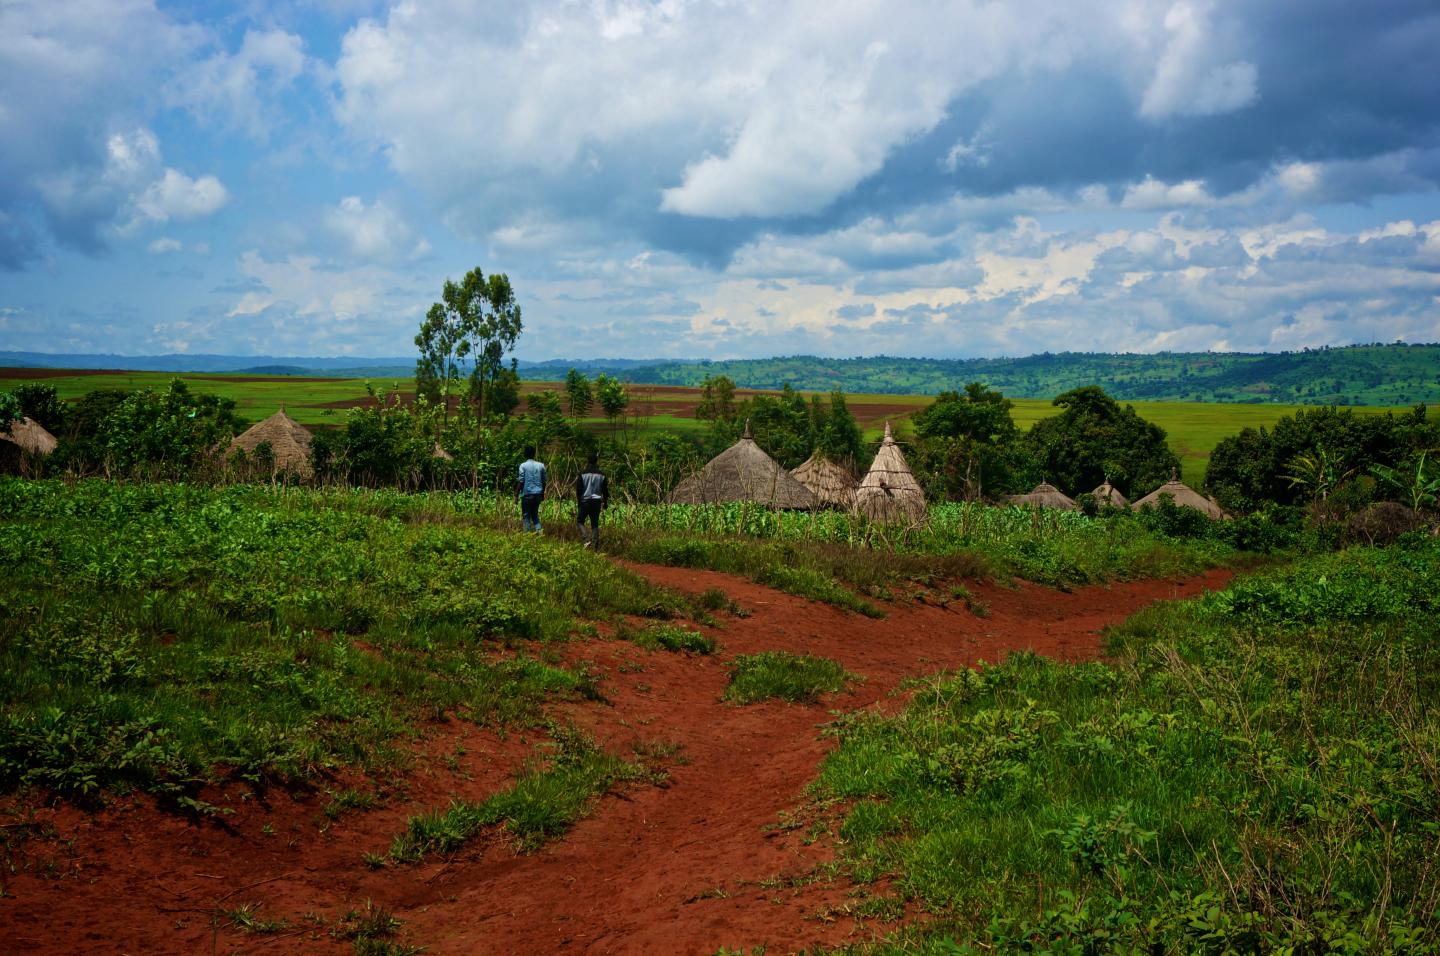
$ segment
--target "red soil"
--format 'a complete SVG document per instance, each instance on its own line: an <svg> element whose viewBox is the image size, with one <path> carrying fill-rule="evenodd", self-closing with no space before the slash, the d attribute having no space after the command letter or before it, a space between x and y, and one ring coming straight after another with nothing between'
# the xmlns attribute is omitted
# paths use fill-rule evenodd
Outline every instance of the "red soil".
<svg viewBox="0 0 1440 956"><path fill-rule="evenodd" d="M1100 629L1155 601L1183 597L1224 585L1228 571L1181 581L1147 581L1061 593L1036 586L969 585L990 613L978 618L959 605L897 605L879 623L717 573L643 566L635 569L660 584L694 593L718 586L752 614L711 630L722 650L712 658L642 650L628 643L600 640L570 645L567 656L600 672L609 705L573 702L553 709L617 752L639 744L679 746L665 786L638 785L602 800L567 836L530 855L519 855L497 834L447 860L402 867L366 868L362 853L383 853L411 814L459 799L477 800L503 786L538 741L528 732L500 736L455 720L435 726L409 771L387 785L383 806L326 821L323 794L243 799L238 792L211 797L237 808L222 824L187 822L140 799L123 800L94 815L63 807L9 815L0 836L0 859L29 821L48 827L8 853L16 874L0 873L0 950L33 953L349 952L350 946L328 932L347 913L373 901L403 920L402 938L435 954L516 953L702 953L764 945L771 954L865 939L894 930L896 924L859 921L849 913L856 898L885 889L807 878L835 855L830 840L805 841L806 788L834 741L817 733L831 710L900 707L902 679L999 659L1020 648L1067 660L1094 658L1101 652ZM769 649L831 657L864 680L815 706L764 703L743 708L721 703L729 657ZM289 920L289 927L269 936L243 932L215 913L254 903L261 918Z"/></svg>

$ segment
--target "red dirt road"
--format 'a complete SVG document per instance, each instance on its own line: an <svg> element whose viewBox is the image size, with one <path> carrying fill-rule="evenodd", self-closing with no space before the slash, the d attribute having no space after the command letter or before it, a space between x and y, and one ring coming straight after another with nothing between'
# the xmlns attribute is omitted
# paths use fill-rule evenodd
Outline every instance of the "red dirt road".
<svg viewBox="0 0 1440 956"><path fill-rule="evenodd" d="M331 933L345 914L373 901L403 921L400 939L434 954L583 953L707 953L764 945L771 954L867 939L893 930L896 924L858 921L847 912L858 896L883 890L807 878L834 855L827 839L806 840L808 820L793 818L833 741L817 732L832 710L901 706L893 692L903 679L1002 658L1018 648L1073 661L1098 656L1102 629L1151 603L1222 586L1230 576L1221 570L1180 582L1148 581L1061 593L1031 585L969 587L990 613L978 618L961 605L894 605L880 622L773 591L727 575L647 566L635 569L663 585L695 593L718 585L752 615L709 630L722 644L714 658L647 651L613 639L572 644L566 656L593 664L610 704L566 703L553 710L618 752L640 745L678 750L665 786L638 785L604 800L564 838L523 857L497 835L444 861L371 870L361 854L383 852L411 814L459 799L478 800L502 787L538 741L534 734L512 732L505 738L457 721L439 725L380 807L326 821L324 795L224 801L238 810L221 825L195 824L158 812L145 800L120 801L96 816L65 808L4 817L6 840L31 830L13 823L27 819L55 830L12 848L0 903L0 951L32 953L344 953L352 946ZM834 658L864 680L815 706L766 703L742 708L720 702L731 656L779 649ZM215 913L245 905L287 927L269 935L242 931Z"/></svg>

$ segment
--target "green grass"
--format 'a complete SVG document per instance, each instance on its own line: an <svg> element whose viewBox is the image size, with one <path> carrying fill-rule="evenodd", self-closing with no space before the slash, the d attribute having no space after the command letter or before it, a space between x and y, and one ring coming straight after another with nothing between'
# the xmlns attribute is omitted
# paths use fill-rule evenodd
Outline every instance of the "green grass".
<svg viewBox="0 0 1440 956"><path fill-rule="evenodd" d="M553 660L545 644L570 637L579 615L673 614L683 603L606 561L566 544L499 533L468 519L415 510L389 516L385 499L284 490L1 480L0 487L0 693L0 789L35 787L82 800L113 790L146 789L195 810L198 787L223 778L259 785L310 781L339 766L378 767L400 758L399 742L449 713L488 724L535 723L548 699L599 697L593 675Z"/></svg>
<svg viewBox="0 0 1440 956"><path fill-rule="evenodd" d="M667 623L654 623L640 631L626 636L635 643L648 649L659 649L675 652L688 652L704 655L714 654L718 647L716 640L701 633L679 625Z"/></svg>
<svg viewBox="0 0 1440 956"><path fill-rule="evenodd" d="M822 695L839 691L853 675L849 675L838 662L828 659L776 651L739 656L731 662L731 678L723 698L742 705L769 699L777 699L795 703L811 703L819 700Z"/></svg>
<svg viewBox="0 0 1440 956"><path fill-rule="evenodd" d="M453 801L446 809L412 817L405 831L393 840L389 858L400 863L414 862L428 855L453 853L485 830L499 827L508 832L521 852L533 851L549 840L565 833L592 808L595 799L622 783L656 778L656 772L599 749L589 737L574 729L554 728L553 752L549 760L528 765L511 786L479 802Z"/></svg>
<svg viewBox="0 0 1440 956"><path fill-rule="evenodd" d="M1111 634L1112 662L1069 666L1019 654L1002 664L933 680L897 718L855 714L834 725L842 743L823 769L819 791L850 806L840 830L844 868L863 884L886 880L895 895L928 911L932 920L877 948L910 952L1263 952L1411 953L1440 951L1440 714L1440 649L1432 626L1440 607L1440 543L1431 540L1385 551L1354 549L1241 580L1226 593L1145 611Z"/></svg>

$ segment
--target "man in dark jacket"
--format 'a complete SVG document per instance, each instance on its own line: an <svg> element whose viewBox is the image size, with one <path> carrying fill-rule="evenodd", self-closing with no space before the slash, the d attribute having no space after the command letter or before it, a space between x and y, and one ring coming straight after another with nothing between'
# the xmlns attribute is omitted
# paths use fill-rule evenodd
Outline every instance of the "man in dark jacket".
<svg viewBox="0 0 1440 956"><path fill-rule="evenodd" d="M575 484L577 507L577 524L584 547L599 549L599 518L601 510L608 504L609 496L608 478L598 469L598 454L592 453L589 458L587 469L577 477ZM591 531L587 538L585 526L587 517L591 525Z"/></svg>

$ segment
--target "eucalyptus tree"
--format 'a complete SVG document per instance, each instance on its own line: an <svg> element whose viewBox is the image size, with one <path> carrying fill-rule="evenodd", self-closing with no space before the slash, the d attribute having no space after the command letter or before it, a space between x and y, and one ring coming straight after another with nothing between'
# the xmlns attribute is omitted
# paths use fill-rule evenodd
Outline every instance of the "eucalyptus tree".
<svg viewBox="0 0 1440 956"><path fill-rule="evenodd" d="M498 272L487 278L479 267L467 272L459 283L446 279L440 300L431 306L414 341L420 353L416 368L416 391L442 403L448 423L449 400L453 387L463 379L468 380L467 398L475 404L477 420L483 422L495 390L505 372L504 355L512 350L522 330L521 310L507 275Z"/></svg>

